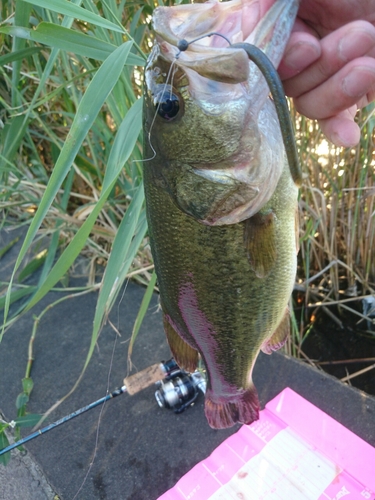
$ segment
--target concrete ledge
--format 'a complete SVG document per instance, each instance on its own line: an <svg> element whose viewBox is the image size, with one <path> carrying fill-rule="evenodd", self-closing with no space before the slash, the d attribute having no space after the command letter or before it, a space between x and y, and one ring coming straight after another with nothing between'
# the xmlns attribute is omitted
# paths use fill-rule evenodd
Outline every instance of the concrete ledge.
<svg viewBox="0 0 375 500"><path fill-rule="evenodd" d="M57 500L57 497L40 468L28 453L23 453L18 450L15 450L9 463L6 467L0 466L0 498L4 500L18 500L22 499L33 500Z"/></svg>
<svg viewBox="0 0 375 500"><path fill-rule="evenodd" d="M77 498L90 499L153 500L175 484L177 480L197 463L208 455L238 427L223 431L216 431L209 428L203 413L203 397L199 398L194 406L179 415L158 407L154 398L154 387L132 396L123 395L53 430L29 443L26 456L17 455L5 476L0 474L0 497L6 500L53 498L53 490L63 500L73 498L82 486ZM51 309L43 318L39 326L34 347L35 359L32 374L35 385L28 408L31 413L43 413L68 392L79 376L89 346L97 294L91 294L68 300ZM375 399L338 381L329 375L279 353L270 356L260 355L254 375L262 406L286 387L290 387L375 447ZM132 326L145 290L130 282L120 303L114 307L110 319L120 332L120 338L108 323L103 329L91 362L78 389L52 413L48 421L54 421L104 396L108 387L109 392L120 386L127 371L127 348ZM0 348L0 407L8 421L16 416L15 400L21 389L21 382L26 366L28 342L32 328L32 316L28 314L21 318L6 334ZM164 335L155 295L134 348L133 363L138 370L171 357ZM35 477L26 471L35 466L40 476L39 496L33 496ZM51 292L37 307L36 313L61 296ZM23 461L24 475L18 473L19 460ZM5 489L11 483L17 487Z"/></svg>

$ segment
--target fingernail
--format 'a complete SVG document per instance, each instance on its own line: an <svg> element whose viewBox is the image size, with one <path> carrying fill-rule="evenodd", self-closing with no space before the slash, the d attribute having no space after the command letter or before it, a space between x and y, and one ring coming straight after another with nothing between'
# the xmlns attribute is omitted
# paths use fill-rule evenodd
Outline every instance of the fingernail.
<svg viewBox="0 0 375 500"><path fill-rule="evenodd" d="M342 87L344 91L348 96L353 97L361 97L368 92L371 87L375 85L375 70L365 67L356 67L355 70L350 73L346 76L342 82Z"/></svg>
<svg viewBox="0 0 375 500"><path fill-rule="evenodd" d="M305 42L301 42L292 46L284 55L283 59L283 63L290 68L301 71L308 66L319 57L319 49L315 46L311 44Z"/></svg>
<svg viewBox="0 0 375 500"><path fill-rule="evenodd" d="M356 146L360 140L360 130L357 124L353 122L349 127L346 123L346 127L332 134L331 140L336 146L347 148Z"/></svg>

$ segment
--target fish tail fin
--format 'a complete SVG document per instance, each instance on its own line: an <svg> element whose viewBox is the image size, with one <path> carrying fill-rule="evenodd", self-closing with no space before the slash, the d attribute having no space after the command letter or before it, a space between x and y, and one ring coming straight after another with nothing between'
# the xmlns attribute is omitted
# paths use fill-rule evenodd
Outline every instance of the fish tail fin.
<svg viewBox="0 0 375 500"><path fill-rule="evenodd" d="M196 370L198 362L198 352L194 349L182 339L171 324L166 315L163 315L164 329L167 337L168 343L174 358L177 363L179 367L189 372L193 372Z"/></svg>
<svg viewBox="0 0 375 500"><path fill-rule="evenodd" d="M222 429L230 427L237 423L250 424L259 418L259 403L257 391L254 386L252 386L240 395L228 398L217 398L211 389L207 390L205 398L205 414L210 427L217 429Z"/></svg>

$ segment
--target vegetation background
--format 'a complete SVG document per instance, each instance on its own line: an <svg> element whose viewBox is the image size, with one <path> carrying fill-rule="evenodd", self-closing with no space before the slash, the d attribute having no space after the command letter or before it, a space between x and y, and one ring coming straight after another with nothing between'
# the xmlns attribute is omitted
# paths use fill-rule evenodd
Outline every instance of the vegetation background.
<svg viewBox="0 0 375 500"><path fill-rule="evenodd" d="M1 228L25 227L25 237L10 281L0 283L0 306L4 312L4 321L0 336L23 314L32 309L51 289L63 292L61 300L69 300L77 294L96 292L98 296L91 340L85 366L89 361L101 328L125 280L133 278L145 286L145 297L133 330L130 352L156 281L147 237L142 180L142 70L152 43L151 16L158 1L94 0L10 0L0 3L0 194ZM370 337L374 338L372 313L375 275L374 248L375 238L374 173L374 103L357 114L362 130L361 143L350 151L336 148L326 142L316 123L297 115L292 109L296 130L296 137L305 176L300 195L300 250L294 312L292 316L293 334L286 348L291 355L307 357L302 347L322 308L335 322L340 322L340 313L349 309L358 324ZM26 367L22 393L17 401L19 426L34 423L27 415L26 405L34 383L31 376L32 360L31 355ZM69 278L79 255L87 259L87 286L79 289L69 288ZM38 322L46 310L30 325L31 344L37 333ZM38 284L29 285L26 280L38 269ZM2 432L9 424L4 423L0 425L0 449L7 439ZM0 258L15 244L0 249ZM98 268L105 270L98 279Z"/></svg>

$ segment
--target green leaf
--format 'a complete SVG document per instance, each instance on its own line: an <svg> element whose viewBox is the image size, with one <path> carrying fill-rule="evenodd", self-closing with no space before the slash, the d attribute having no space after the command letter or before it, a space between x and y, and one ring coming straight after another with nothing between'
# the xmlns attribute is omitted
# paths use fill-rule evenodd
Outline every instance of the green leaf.
<svg viewBox="0 0 375 500"><path fill-rule="evenodd" d="M143 188L142 184L138 189L118 229L112 248L103 279L95 311L94 324L90 349L91 354L93 350L102 325L103 319L108 311L107 307L107 303L115 289L122 285L118 282L121 269L125 262L130 266L131 262L124 261L133 238L137 225L144 199Z"/></svg>
<svg viewBox="0 0 375 500"><path fill-rule="evenodd" d="M9 446L9 441L7 437L4 432L0 432L0 450L1 450ZM0 456L0 464L3 464L5 467L8 463L11 455L10 452L8 452Z"/></svg>
<svg viewBox="0 0 375 500"><path fill-rule="evenodd" d="M60 233L59 229L62 223L62 219L57 219L55 225L56 229L53 234L49 244L47 257L44 263L42 271L39 278L39 284L44 282L45 279L53 265L56 257L56 253L59 246ZM64 191L61 201L61 205L60 208L63 213L66 213L73 183L75 173L74 169L71 169L63 185Z"/></svg>
<svg viewBox="0 0 375 500"><path fill-rule="evenodd" d="M17 301L26 296L31 294L35 291L36 287L37 286L31 286L29 287L20 289L13 291L11 291L10 295L9 304L11 304ZM4 295L0 297L0 309L4 309L6 300L6 295Z"/></svg>
<svg viewBox="0 0 375 500"><path fill-rule="evenodd" d="M124 33L124 29L120 26L111 22L106 19L83 8L65 0L25 0L25 1L34 5L48 9L58 13L84 21L99 26L115 31Z"/></svg>
<svg viewBox="0 0 375 500"><path fill-rule="evenodd" d="M23 389L26 394L30 395L34 385L33 380L29 377L22 379L22 383Z"/></svg>
<svg viewBox="0 0 375 500"><path fill-rule="evenodd" d="M23 268L18 277L18 281L21 282L24 280L36 271L45 262L47 255L48 251L49 250L45 249L44 250L40 252Z"/></svg>
<svg viewBox="0 0 375 500"><path fill-rule="evenodd" d="M128 359L130 360L132 353L133 347L141 325L145 315L148 309L153 293L157 278L154 270L151 279L148 285L145 293L143 297L141 305L137 315L136 321L135 321L130 341L128 349Z"/></svg>
<svg viewBox="0 0 375 500"><path fill-rule="evenodd" d="M15 11L14 22L16 25L25 26L29 24L29 19L31 11L31 6L27 4L22 0L18 0L15 4ZM15 107L21 104L21 99L20 95L16 90L19 86L21 66L21 60L17 60L13 63L12 72L12 92L11 96L12 100L12 107ZM17 52L25 48L25 42L23 39L16 37L13 42L12 52Z"/></svg>
<svg viewBox="0 0 375 500"><path fill-rule="evenodd" d="M35 30L16 26L11 26L0 28L0 33L27 39L79 55L97 60L104 60L116 49L115 45L109 43L89 35L82 33L51 23L41 22ZM134 54L130 53L128 58L125 64L132 65L139 65L144 66L145 62L142 58Z"/></svg>
<svg viewBox="0 0 375 500"><path fill-rule="evenodd" d="M20 238L19 236L11 240L11 242L2 248L0 250L0 259L18 242Z"/></svg>
<svg viewBox="0 0 375 500"><path fill-rule="evenodd" d="M15 155L24 137L27 125L27 120L25 120L24 116L20 115L12 118L7 122L2 133L2 139L3 147L1 152L3 157L6 158L7 162L12 162ZM5 161L0 157L0 172L5 165Z"/></svg>
<svg viewBox="0 0 375 500"><path fill-rule="evenodd" d="M129 158L134 148L142 128L142 112L143 100L141 99L137 99L127 113L120 126L111 150L108 160L103 183L102 189L105 190L121 172L126 162Z"/></svg>
<svg viewBox="0 0 375 500"><path fill-rule="evenodd" d="M0 57L0 66L2 66L11 62L18 61L22 60L36 53L41 51L41 47L32 47L30 48L23 49L16 51L12 52L8 54L1 56Z"/></svg>
<svg viewBox="0 0 375 500"><path fill-rule="evenodd" d="M144 208L140 214L137 228L128 250L127 253L122 256L122 261L118 263L118 275L112 289L105 306L105 314L108 314L112 307L117 297L120 292L127 275L130 267L138 251L140 246L146 235L147 231L147 222Z"/></svg>
<svg viewBox="0 0 375 500"><path fill-rule="evenodd" d="M26 415L15 419L15 423L20 427L32 427L36 425L41 419L44 415L36 414L28 414Z"/></svg>
<svg viewBox="0 0 375 500"><path fill-rule="evenodd" d="M0 433L4 431L5 429L9 427L9 423L1 423L0 421Z"/></svg>
<svg viewBox="0 0 375 500"><path fill-rule="evenodd" d="M133 42L127 42L112 52L103 63L91 81L79 105L72 125L53 170L37 211L31 223L20 251L13 271L5 305L4 324L9 311L10 289L15 275L53 201L70 169L73 162L87 134L102 106L121 74ZM50 288L41 287L35 296L44 296ZM66 272L67 266L62 264L61 257L58 262L62 269L57 280ZM96 206L89 219L93 225L92 215L98 213ZM85 239L81 244L83 245L88 235L86 231ZM4 331L3 327L0 342ZM84 234L82 230L80 237ZM73 252L75 258L77 254ZM57 282L55 280L51 286ZM37 302L34 299L33 304Z"/></svg>
<svg viewBox="0 0 375 500"><path fill-rule="evenodd" d="M125 117L116 136L109 159L102 190L101 195L93 210L58 260L53 268L30 302L26 306L25 311L29 310L35 304L48 292L69 268L79 254L85 243L98 216L111 192L124 165L133 150L141 129L142 117L141 113L142 107L142 99L135 102Z"/></svg>
<svg viewBox="0 0 375 500"><path fill-rule="evenodd" d="M16 407L18 410L25 406L29 400L29 399L28 395L23 392L18 395L16 401Z"/></svg>

